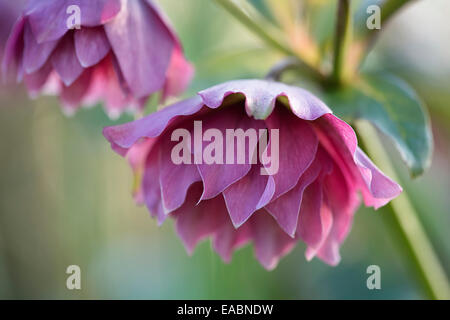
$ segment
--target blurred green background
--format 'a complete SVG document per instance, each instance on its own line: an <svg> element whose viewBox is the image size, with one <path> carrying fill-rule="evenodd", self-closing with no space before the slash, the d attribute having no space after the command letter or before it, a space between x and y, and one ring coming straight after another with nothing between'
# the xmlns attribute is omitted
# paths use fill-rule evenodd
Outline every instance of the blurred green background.
<svg viewBox="0 0 450 320"><path fill-rule="evenodd" d="M356 215L352 231L342 247L342 262L336 267L331 267L315 259L308 263L304 257L305 246L301 243L271 272L265 271L257 262L249 245L234 254L232 264L224 264L212 250L209 241L201 242L191 258L187 255L169 220L159 228L145 208L136 206L131 196L133 178L128 163L113 152L100 133L104 126L132 120L131 116L124 116L115 122L108 119L101 108L83 109L71 119L63 115L55 97L42 97L32 101L22 88L8 86L0 89L0 298L7 299L331 299L407 299L422 298L420 288L404 260L403 245L385 224L391 213L383 208L378 211L362 208ZM403 187L409 192L448 274L450 270L450 196L450 19L450 2L446 0L417 1L400 13L384 31L375 51L369 57L365 68L389 70L401 76L416 89L428 105L432 120L435 145L432 167L425 175L412 181L391 144L387 146L401 174ZM163 0L158 2L166 11L183 42L186 54L196 67L196 76L186 96L222 81L239 78L262 77L280 57L267 48L254 36L210 0ZM321 3L326 9L309 26L317 37L326 39L333 25L335 1L310 1ZM82 290L69 291L66 287L66 267L73 264L80 265L82 274ZM381 290L368 290L366 286L366 267L378 264L381 268ZM269 16L265 1L253 1Z"/></svg>

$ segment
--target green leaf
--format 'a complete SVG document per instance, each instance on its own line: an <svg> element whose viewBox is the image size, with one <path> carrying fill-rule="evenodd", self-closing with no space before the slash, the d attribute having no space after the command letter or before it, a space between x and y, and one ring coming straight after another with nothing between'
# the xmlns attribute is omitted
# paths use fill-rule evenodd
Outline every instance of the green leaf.
<svg viewBox="0 0 450 320"><path fill-rule="evenodd" d="M383 74L384 75L375 75L365 76L354 85L326 93L325 98L328 104L338 116L350 121L359 118L371 121L375 126L392 139L411 172L413 177L421 175L431 162L432 144L432 137L429 117L423 104L413 90L404 82L395 76Z"/></svg>

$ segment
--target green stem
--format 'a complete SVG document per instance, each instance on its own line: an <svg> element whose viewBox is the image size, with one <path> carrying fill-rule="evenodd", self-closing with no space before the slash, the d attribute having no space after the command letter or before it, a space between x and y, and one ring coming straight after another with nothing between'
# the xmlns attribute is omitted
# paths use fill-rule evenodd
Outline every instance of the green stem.
<svg viewBox="0 0 450 320"><path fill-rule="evenodd" d="M342 82L344 61L347 49L348 40L348 36L351 18L350 17L350 0L339 0L337 12L336 23L336 32L334 42L334 50L333 71L331 77L332 82L335 84L341 84Z"/></svg>
<svg viewBox="0 0 450 320"><path fill-rule="evenodd" d="M431 244L414 208L409 199L405 190L403 193L395 199L390 202L390 204L395 222L392 227L397 229L397 234L402 237L406 245L407 252L411 259L407 259L412 263L413 268L419 276L428 293L432 299L450 299L450 286L445 272ZM393 179L399 181L398 177L386 151L385 150L375 129L368 122L362 121L357 121L356 127L368 154L379 167L384 172Z"/></svg>
<svg viewBox="0 0 450 320"><path fill-rule="evenodd" d="M270 69L268 73L265 77L266 80L280 81L281 77L282 74L286 71L291 69L295 69L299 68L298 59L294 57L287 57L276 64Z"/></svg>
<svg viewBox="0 0 450 320"><path fill-rule="evenodd" d="M304 61L302 57L281 40L284 36L282 34L278 34L272 23L260 15L258 15L256 10L245 1L245 12L242 7L238 5L232 0L215 0L217 4L218 4L227 11L250 30L253 32L269 45L282 53L296 58L299 67L302 71L320 82L324 82L325 78L321 72ZM252 12L252 16L251 16L246 12Z"/></svg>

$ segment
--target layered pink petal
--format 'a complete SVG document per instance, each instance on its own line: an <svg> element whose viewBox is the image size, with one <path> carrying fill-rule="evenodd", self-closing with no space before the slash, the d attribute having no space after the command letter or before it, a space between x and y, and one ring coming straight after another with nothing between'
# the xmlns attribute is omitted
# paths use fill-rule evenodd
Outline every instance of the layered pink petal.
<svg viewBox="0 0 450 320"><path fill-rule="evenodd" d="M332 226L332 214L328 206L324 205L323 184L322 179L318 179L307 188L304 193L301 206L298 225L298 232L300 237L308 246L306 253L306 256L308 260L312 259L316 253L320 248L327 238Z"/></svg>
<svg viewBox="0 0 450 320"><path fill-rule="evenodd" d="M321 199L322 203L318 212L314 211L308 212L306 208L302 213L309 218L310 227L317 233L314 236L311 231L304 232L304 234L299 234L308 245L305 254L306 259L310 260L318 254L318 252L324 253L324 245L329 237L334 223L332 211L328 204L326 196L323 193ZM330 264L334 264L334 261L339 259L339 257L324 255L320 257L326 262ZM332 250L331 253L338 253L338 250ZM304 204L308 204L307 200ZM312 194L307 196L312 197ZM314 187L314 183L313 185L310 187Z"/></svg>
<svg viewBox="0 0 450 320"><path fill-rule="evenodd" d="M337 265L340 260L339 247L347 236L351 228L354 214L360 203L359 197L357 193L357 187L353 182L346 179L338 166L334 166L332 172L325 178L324 185L327 206L329 207L332 212L333 218L333 224L327 238L320 248L317 252L318 257L330 265Z"/></svg>
<svg viewBox="0 0 450 320"><path fill-rule="evenodd" d="M213 239L213 246L214 250L218 253L225 262L231 262L232 253L237 249L251 241L252 235L251 228L250 224L245 224L237 229L235 229L230 220L228 214L226 214L227 221L218 228L214 234Z"/></svg>
<svg viewBox="0 0 450 320"><path fill-rule="evenodd" d="M356 135L351 126L333 115L325 115L315 122L315 129L316 127L321 142L347 177L354 180L362 192L366 205L378 208L397 196L401 193L402 188L379 170L357 146L357 140Z"/></svg>
<svg viewBox="0 0 450 320"><path fill-rule="evenodd" d="M358 147L355 153L355 162L361 174L363 180L367 188L362 188L363 192L363 196L366 206L372 206L376 209L383 206L402 192L402 188L395 182L381 172L373 163L362 150Z"/></svg>
<svg viewBox="0 0 450 320"><path fill-rule="evenodd" d="M4 79L8 79L15 78L19 83L22 79L23 73L23 54L24 46L23 39L26 21L26 20L23 16L18 19L13 28L13 30L9 37L7 42L3 59L2 64L2 72Z"/></svg>
<svg viewBox="0 0 450 320"><path fill-rule="evenodd" d="M2 55L5 43L6 43L12 29L12 28L19 17L23 8L24 8L26 0L17 0L13 1L7 0L1 0L0 3L0 59Z"/></svg>
<svg viewBox="0 0 450 320"><path fill-rule="evenodd" d="M43 66L48 60L53 51L56 47L59 41L52 41L41 43L39 44L32 33L31 28L28 23L25 25L24 36L24 46L23 57L24 69L27 74L30 74L34 72L43 67Z"/></svg>
<svg viewBox="0 0 450 320"><path fill-rule="evenodd" d="M73 33L69 33L59 43L57 47L53 53L51 58L53 67L60 77L63 83L67 86L69 86L83 73L84 69L81 65L76 54L74 46L74 42Z"/></svg>
<svg viewBox="0 0 450 320"><path fill-rule="evenodd" d="M290 252L296 244L297 240L290 237L283 231L279 227L274 219L266 211L262 210L255 213L249 222L251 229L252 238L254 246L255 254L258 260L267 270L271 270L275 268L282 257Z"/></svg>
<svg viewBox="0 0 450 320"><path fill-rule="evenodd" d="M52 71L52 66L50 62L46 62L40 69L35 72L31 74L25 74L24 77L24 82L30 94L30 95L35 96L39 93L46 83Z"/></svg>
<svg viewBox="0 0 450 320"><path fill-rule="evenodd" d="M167 216L164 211L161 196L161 192L159 180L160 180L160 152L159 145L155 145L150 151L148 155L146 160L142 182L142 191L144 195L144 201L148 209L153 217L156 217L159 224L163 223Z"/></svg>
<svg viewBox="0 0 450 320"><path fill-rule="evenodd" d="M107 38L103 27L96 27L94 28L85 28L75 31L74 37L75 43L75 48L77 56L82 67L86 68L94 65L98 63L107 55L111 48Z"/></svg>
<svg viewBox="0 0 450 320"><path fill-rule="evenodd" d="M160 184L164 210L166 214L179 208L184 203L188 189L194 182L201 181L201 178L196 165L191 160L189 164L184 163L174 164L171 153L173 148L178 142L174 142L170 140L170 133L164 137L161 138L162 143L160 159Z"/></svg>
<svg viewBox="0 0 450 320"><path fill-rule="evenodd" d="M176 220L176 229L185 246L187 251L191 254L198 242L207 237L212 235L222 226L229 222L225 205L221 196L214 198L209 201L201 202L197 205L196 205L202 193L202 186L200 182L196 184L192 185L191 189L184 205L172 213Z"/></svg>
<svg viewBox="0 0 450 320"><path fill-rule="evenodd" d="M135 121L121 125L104 128L103 133L106 138L110 143L124 148L128 148L141 138L146 137L151 138L159 136L164 131L171 121L179 117L195 114L197 112L202 108L203 104L202 100L198 97L194 97L177 103L163 109L162 110Z"/></svg>
<svg viewBox="0 0 450 320"><path fill-rule="evenodd" d="M68 12L68 8L75 5L80 9L81 19L81 25L87 27L92 27L102 25L116 16L121 10L121 0L60 0L56 1L52 0L31 0L28 5L26 12L31 26L38 43L49 41L57 40L64 36L68 30L67 21L72 11Z"/></svg>
<svg viewBox="0 0 450 320"><path fill-rule="evenodd" d="M91 84L89 90L82 102L87 105L93 105L102 101L104 102L104 107L109 116L114 119L118 117L127 106L129 106L132 100L131 96L124 91L120 85L119 81L119 77L113 66L114 57L110 54L94 67Z"/></svg>
<svg viewBox="0 0 450 320"><path fill-rule="evenodd" d="M282 108L277 108L266 120L268 130L279 129L279 170L273 177L276 187L274 198L278 197L291 189L297 184L298 180L314 160L318 146L318 140L314 131L308 122L293 116L288 109ZM270 142L268 148L270 151Z"/></svg>
<svg viewBox="0 0 450 320"><path fill-rule="evenodd" d="M300 118L306 120L314 120L331 111L325 104L316 97L305 90L298 87L290 86L282 83L270 81L253 79L251 80L240 80L230 81L199 92L199 94L203 99L204 103L211 108L216 108L222 105L224 98L231 94L240 93L244 95L246 99L246 111L248 115L256 119L266 119L272 112L279 97L286 97L289 102L291 110Z"/></svg>
<svg viewBox="0 0 450 320"><path fill-rule="evenodd" d="M333 227L333 237L339 244L345 239L349 232L355 211L360 206L360 198L357 192L357 185L352 181L347 180L338 166L334 165L332 172L325 177L324 184L324 188L328 203L333 213L334 218Z"/></svg>
<svg viewBox="0 0 450 320"><path fill-rule="evenodd" d="M265 206L272 197L274 192L275 186L271 177L266 175L261 175L261 170L260 166L254 165L248 174L227 188L223 193L229 214L236 229L243 224L257 210Z"/></svg>
<svg viewBox="0 0 450 320"><path fill-rule="evenodd" d="M91 84L92 70L87 68L78 79L69 86L64 86L63 84L62 90L60 96L65 112L69 114L69 115L73 114L80 105L80 103L87 92L89 88L90 82Z"/></svg>
<svg viewBox="0 0 450 320"><path fill-rule="evenodd" d="M201 118L202 122L202 131L205 132L210 129L218 130L223 138L222 149L223 156L221 163L213 163L209 164L204 161L200 164L197 164L204 186L204 192L201 199L204 200L212 198L222 192L228 187L243 177L250 171L251 163L247 157L241 164L238 160L239 147L239 142L237 138L227 139L227 129L241 129L245 133L248 129L257 130L265 128L264 122L255 120L247 117L238 107L234 108L230 106L230 110L225 110L218 113L213 113ZM256 152L257 140L252 143L250 138L245 138L243 152L246 156ZM226 151L234 150L232 161L227 162L226 155ZM204 141L202 151L210 142ZM259 137L255 136L256 140Z"/></svg>
<svg viewBox="0 0 450 320"><path fill-rule="evenodd" d="M144 204L144 195L142 189L142 180L148 155L151 149L156 143L156 139L145 138L135 144L126 154L126 156L134 174L135 180L133 191L133 195L136 203L140 204Z"/></svg>
<svg viewBox="0 0 450 320"><path fill-rule="evenodd" d="M292 237L294 237L297 229L299 213L304 191L311 183L315 181L322 169L322 164L316 157L316 159L301 177L294 188L267 204L265 208L276 220L280 226L286 233Z"/></svg>
<svg viewBox="0 0 450 320"><path fill-rule="evenodd" d="M158 14L145 1L125 1L119 14L112 20L105 25L106 33L120 65L121 70L127 82L130 89L137 98L145 97L159 90L163 87L167 68L168 68L175 44L169 30Z"/></svg>

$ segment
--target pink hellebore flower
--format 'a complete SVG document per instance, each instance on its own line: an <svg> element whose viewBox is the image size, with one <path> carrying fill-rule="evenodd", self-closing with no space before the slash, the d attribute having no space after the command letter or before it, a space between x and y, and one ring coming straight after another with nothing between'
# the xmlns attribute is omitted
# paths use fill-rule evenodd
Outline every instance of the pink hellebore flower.
<svg viewBox="0 0 450 320"><path fill-rule="evenodd" d="M257 80L238 80L221 84L200 92L196 97L182 101L134 122L105 128L103 132L115 151L128 158L136 174L142 176L135 196L139 202L144 203L161 224L169 215L175 219L177 232L190 253L200 240L211 236L214 248L225 261L229 261L234 250L252 240L257 258L266 269L274 269L280 258L288 253L300 239L307 244L306 257L309 261L315 256L334 266L340 261L339 248L349 232L354 214L360 203L359 190L366 205L379 208L401 193L401 187L382 173L357 145L357 138L351 126L333 115L331 110L315 96L303 89L276 82ZM225 137L227 129L278 129L279 137L279 170L271 175L260 174L262 163L228 164L207 163L175 164L172 160L172 152L178 143L172 134L175 129L183 128L190 132L195 131L194 121L201 121L204 130L217 128ZM255 146L249 143L245 147L256 153ZM276 140L268 140L267 149ZM203 146L207 148L209 142L203 139ZM197 153L190 144L190 153Z"/></svg>
<svg viewBox="0 0 450 320"><path fill-rule="evenodd" d="M31 0L16 24L9 38L3 62L3 71L6 76L15 76L18 82L24 81L31 95L36 95L42 92L60 95L65 112L71 114L81 105L93 105L100 101L104 101L106 110L111 117L116 117L127 108L141 108L152 94L162 89L162 98L181 93L191 80L193 69L183 56L181 45L177 37L163 15L151 0ZM79 25L75 24L79 17Z"/></svg>

